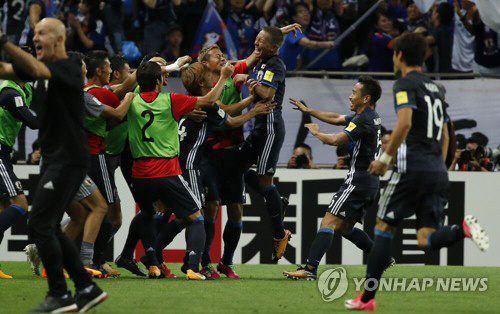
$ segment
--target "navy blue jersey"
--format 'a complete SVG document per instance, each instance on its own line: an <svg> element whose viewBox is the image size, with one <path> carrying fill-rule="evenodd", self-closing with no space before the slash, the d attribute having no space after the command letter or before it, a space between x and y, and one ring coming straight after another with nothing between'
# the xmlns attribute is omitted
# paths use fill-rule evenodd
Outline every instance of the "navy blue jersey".
<svg viewBox="0 0 500 314"><path fill-rule="evenodd" d="M24 20L23 19L23 15L26 9L28 4L28 0L16 0L12 1L3 1L2 11L2 15L3 23L2 21L3 30L6 35L18 36L22 29Z"/></svg>
<svg viewBox="0 0 500 314"><path fill-rule="evenodd" d="M345 184L375 188L379 188L379 177L370 175L367 170L371 162L378 158L380 147L381 120L378 114L373 109L367 108L362 113L344 117L349 124L345 127L344 132L349 136L349 146L351 158L349 172L345 180Z"/></svg>
<svg viewBox="0 0 500 314"><path fill-rule="evenodd" d="M285 92L285 81L286 67L285 65L278 55L274 55L265 61L260 60L250 73L250 77L265 86L276 90L274 100L276 102L276 106L272 114L266 115L260 115L255 118L255 128L262 129L267 129L267 134L272 134L283 128L284 122L282 118L282 104ZM256 98L256 102L260 100Z"/></svg>
<svg viewBox="0 0 500 314"><path fill-rule="evenodd" d="M29 15L30 7L33 5L38 5L41 9L40 16L40 20L47 17L46 6L43 0L29 0L29 1L23 14L22 21L23 25L17 41L20 46L28 45L34 49L33 39L34 35L34 30L31 28Z"/></svg>
<svg viewBox="0 0 500 314"><path fill-rule="evenodd" d="M227 120L228 116L217 104L204 110L207 110L207 119L201 122L196 122L187 118L182 118L179 123L179 132L180 150L179 161L182 170L194 170L199 169L200 159L208 139L207 129L209 125L221 126Z"/></svg>
<svg viewBox="0 0 500 314"><path fill-rule="evenodd" d="M395 164L398 172L404 173L408 171L427 171L436 172L447 171L446 167L442 158L442 148L441 143L443 128L447 115L443 97L444 93L441 88L425 75L418 72L409 72L406 77L398 79L395 83L393 87L395 107L396 112L403 108L413 108L412 125L406 139L398 149L397 157Z"/></svg>

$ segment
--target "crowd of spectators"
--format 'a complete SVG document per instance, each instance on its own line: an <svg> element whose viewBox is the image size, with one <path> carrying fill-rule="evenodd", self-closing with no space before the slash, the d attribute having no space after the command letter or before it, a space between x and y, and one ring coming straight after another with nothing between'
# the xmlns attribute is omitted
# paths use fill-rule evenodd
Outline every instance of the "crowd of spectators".
<svg viewBox="0 0 500 314"><path fill-rule="evenodd" d="M437 0L429 12L422 14L412 0L386 0L344 40L337 44L336 39L378 0L210 0L219 12L235 44L238 58L244 58L253 52L254 40L259 30L265 25L283 26L290 23L300 23L303 32L296 37L291 34L287 35L280 53L289 71L301 69L316 70L366 70L378 72L392 72L392 41L403 32L419 32L425 34L430 45L426 66L428 72L469 72L500 73L500 52L498 35L481 21L476 5L470 0ZM18 0L14 1L0 0L4 31L11 40L23 45L32 45L33 25L44 16L55 16L64 21L68 30L68 49L84 52L97 49L106 50L113 54L134 55L132 51L123 51L124 43L129 43L128 47L136 48L136 56L158 51L169 61L173 61L180 55L191 53L195 36L201 22L208 0ZM311 62L323 54L316 63Z"/></svg>

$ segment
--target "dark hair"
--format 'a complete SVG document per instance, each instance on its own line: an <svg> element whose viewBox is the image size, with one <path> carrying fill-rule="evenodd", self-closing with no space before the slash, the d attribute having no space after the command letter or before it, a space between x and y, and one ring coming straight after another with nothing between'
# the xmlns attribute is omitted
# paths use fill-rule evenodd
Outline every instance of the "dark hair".
<svg viewBox="0 0 500 314"><path fill-rule="evenodd" d="M101 68L105 64L105 60L108 59L108 53L105 51L99 50L95 50L87 53L85 57L84 61L87 67L87 78L89 79L93 77L96 73L97 68Z"/></svg>
<svg viewBox="0 0 500 314"><path fill-rule="evenodd" d="M309 12L309 8L305 3L301 1L302 2L297 2L292 4L289 8L289 16L291 16L292 17L297 15L297 11L299 7L303 7L307 9L308 13Z"/></svg>
<svg viewBox="0 0 500 314"><path fill-rule="evenodd" d="M76 51L68 51L67 54L69 59L71 59L78 60L82 65L85 61L85 55L80 52Z"/></svg>
<svg viewBox="0 0 500 314"><path fill-rule="evenodd" d="M99 5L100 7L100 1L98 0L83 0L83 2L85 5L89 7L89 11L90 13L91 19L95 21L96 20L100 18L100 10Z"/></svg>
<svg viewBox="0 0 500 314"><path fill-rule="evenodd" d="M110 61L110 62L112 73L116 71L122 71L127 63L128 63L124 56L120 55L115 55L109 59Z"/></svg>
<svg viewBox="0 0 500 314"><path fill-rule="evenodd" d="M156 52L152 52L147 54L146 54L141 61L140 65L141 65L147 62L151 59L155 57L161 57L160 53Z"/></svg>
<svg viewBox="0 0 500 314"><path fill-rule="evenodd" d="M40 149L40 146L39 141L37 138L32 144L32 151L35 151Z"/></svg>
<svg viewBox="0 0 500 314"><path fill-rule="evenodd" d="M380 99L382 90L380 85L378 81L370 76L361 76L358 78L358 82L362 84L362 88L361 93L362 91L363 96L368 95L370 95L371 99L370 100L371 104L375 105L378 100Z"/></svg>
<svg viewBox="0 0 500 314"><path fill-rule="evenodd" d="M154 91L157 85L157 81L162 79L162 74L160 65L155 62L146 62L141 64L137 70L137 81L139 85L142 92L149 92Z"/></svg>
<svg viewBox="0 0 500 314"><path fill-rule="evenodd" d="M174 23L170 25L169 25L166 30L166 35L168 36L174 32L176 31L180 31L182 34L183 30L182 27L179 25Z"/></svg>
<svg viewBox="0 0 500 314"><path fill-rule="evenodd" d="M311 153L312 155L312 149L308 144L302 143L297 145L296 145L294 149L299 148L303 148L308 149Z"/></svg>
<svg viewBox="0 0 500 314"><path fill-rule="evenodd" d="M277 45L279 48L283 44L284 38L283 34L279 28L272 26L267 26L262 29L262 30L270 34L270 42L272 46Z"/></svg>
<svg viewBox="0 0 500 314"><path fill-rule="evenodd" d="M423 35L416 33L406 33L393 40L393 48L395 53L398 54L402 51L402 58L407 66L422 66L424 60L427 47L427 42Z"/></svg>
<svg viewBox="0 0 500 314"><path fill-rule="evenodd" d="M439 17L440 23L442 25L447 26L451 24L453 20L454 16L454 6L449 3L443 2L438 5L436 9Z"/></svg>

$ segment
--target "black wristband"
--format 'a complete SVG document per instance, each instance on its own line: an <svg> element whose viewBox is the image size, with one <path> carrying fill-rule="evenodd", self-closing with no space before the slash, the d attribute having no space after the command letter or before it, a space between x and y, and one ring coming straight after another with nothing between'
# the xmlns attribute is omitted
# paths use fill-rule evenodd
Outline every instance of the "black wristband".
<svg viewBox="0 0 500 314"><path fill-rule="evenodd" d="M8 42L8 39L6 35L4 33L1 37L0 35L0 49L4 47L3 46Z"/></svg>

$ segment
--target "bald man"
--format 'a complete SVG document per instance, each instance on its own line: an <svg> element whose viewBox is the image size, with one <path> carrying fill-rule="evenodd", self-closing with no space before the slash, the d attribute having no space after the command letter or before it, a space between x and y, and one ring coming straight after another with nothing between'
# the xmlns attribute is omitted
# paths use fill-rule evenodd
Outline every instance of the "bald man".
<svg viewBox="0 0 500 314"><path fill-rule="evenodd" d="M108 298L107 294L91 281L83 267L76 246L61 232L60 223L64 212L75 195L87 172L89 164L89 153L83 126L84 108L83 83L81 65L75 59L68 59L65 48L65 27L58 19L46 18L35 25L34 43L37 59L7 41L5 35L0 32L0 47L15 60L13 64L0 63L0 78L19 78L24 81L35 81L33 97L40 122L39 138L42 154L41 178L36 190L29 218L29 238L36 244L41 259L45 267L48 278L49 291L45 300L33 312L55 312L59 313L79 310L85 312ZM63 267L67 270L75 285L76 293L74 299L68 290L63 273Z"/></svg>

